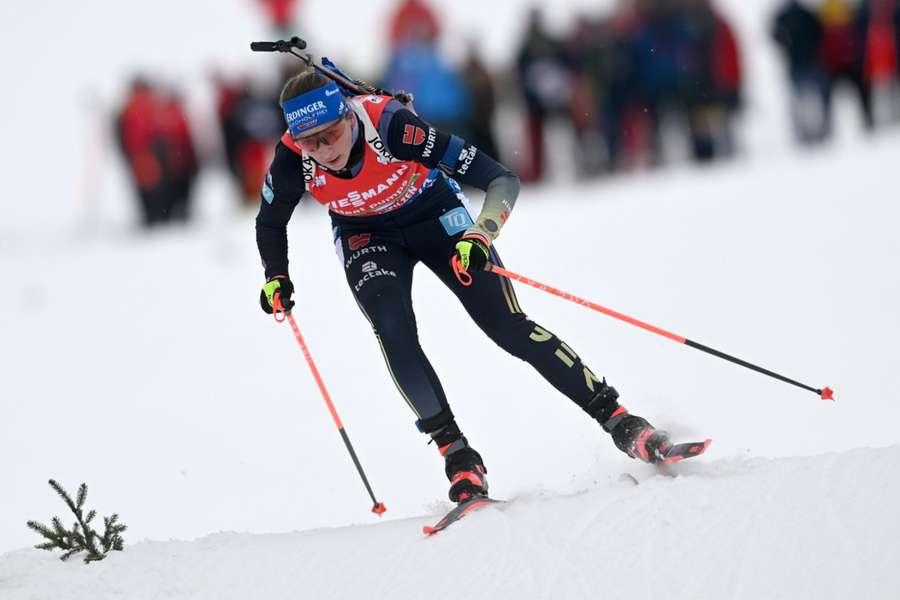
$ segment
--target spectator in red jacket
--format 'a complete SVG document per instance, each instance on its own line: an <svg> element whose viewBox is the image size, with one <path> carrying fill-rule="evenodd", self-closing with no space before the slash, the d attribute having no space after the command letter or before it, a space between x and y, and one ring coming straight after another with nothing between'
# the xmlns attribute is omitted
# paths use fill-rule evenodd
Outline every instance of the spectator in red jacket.
<svg viewBox="0 0 900 600"><path fill-rule="evenodd" d="M164 148L158 135L157 127L159 108L159 101L149 82L142 78L135 78L123 108L116 119L116 127L119 145L128 166L141 206L143 224L148 227L165 220L167 211L167 192L163 169L164 161Z"/></svg>
<svg viewBox="0 0 900 600"><path fill-rule="evenodd" d="M120 148L125 159L140 202L143 225L150 227L166 222L187 220L190 194L199 166L189 125L182 102L175 93L163 94L145 79L136 78L123 108L115 120Z"/></svg>
<svg viewBox="0 0 900 600"><path fill-rule="evenodd" d="M437 41L440 33L440 27L435 13L421 0L403 0L390 19L389 37L392 48L408 42L424 42L433 43Z"/></svg>
<svg viewBox="0 0 900 600"><path fill-rule="evenodd" d="M257 0L267 14L275 33L280 36L286 38L294 35L293 29L297 5L297 0Z"/></svg>
<svg viewBox="0 0 900 600"><path fill-rule="evenodd" d="M164 161L168 192L168 218L172 220L185 221L189 218L190 199L193 185L199 170L199 165L194 143L184 105L177 93L172 92L160 100L158 110L159 120L158 124L160 136L164 145Z"/></svg>
<svg viewBox="0 0 900 600"><path fill-rule="evenodd" d="M877 120L895 121L900 115L900 90L898 90L898 33L896 29L900 18L900 3L896 0L866 0L862 5L860 11L861 24L865 31L864 54L864 77L873 90L873 111L880 114L874 115Z"/></svg>

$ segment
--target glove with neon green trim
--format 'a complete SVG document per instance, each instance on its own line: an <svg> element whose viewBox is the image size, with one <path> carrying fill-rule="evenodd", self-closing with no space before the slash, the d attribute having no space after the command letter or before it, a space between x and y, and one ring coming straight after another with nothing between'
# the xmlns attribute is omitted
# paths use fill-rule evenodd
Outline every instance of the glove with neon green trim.
<svg viewBox="0 0 900 600"><path fill-rule="evenodd" d="M268 314L273 314L274 310L275 294L279 293L282 307L288 311L292 309L295 303L291 299L294 289L292 282L287 276L280 275L270 278L263 287L260 294L260 304L263 311Z"/></svg>
<svg viewBox="0 0 900 600"><path fill-rule="evenodd" d="M458 257L463 271L479 271L484 270L488 262L490 256L489 252L490 240L483 234L477 230L470 229L465 232L463 236L455 245L455 257Z"/></svg>

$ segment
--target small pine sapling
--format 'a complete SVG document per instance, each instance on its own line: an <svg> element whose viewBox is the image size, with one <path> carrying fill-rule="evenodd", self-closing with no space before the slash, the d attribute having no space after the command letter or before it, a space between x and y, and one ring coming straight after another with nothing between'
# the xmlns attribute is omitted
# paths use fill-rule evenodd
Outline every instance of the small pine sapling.
<svg viewBox="0 0 900 600"><path fill-rule="evenodd" d="M87 552L83 562L88 563L104 559L110 551L121 551L124 547L124 541L120 534L126 530L127 526L118 522L118 514L114 514L109 517L104 517L104 531L102 535L90 527L90 523L96 516L96 511L91 510L84 515L84 506L87 496L87 486L82 482L74 501L58 482L52 479L48 483L64 501L76 517L76 521L69 531L64 527L59 517L52 517L51 526L35 521L28 521L27 526L48 540L33 547L39 549L51 551L55 549L63 550L61 560L65 561L74 555L83 551Z"/></svg>

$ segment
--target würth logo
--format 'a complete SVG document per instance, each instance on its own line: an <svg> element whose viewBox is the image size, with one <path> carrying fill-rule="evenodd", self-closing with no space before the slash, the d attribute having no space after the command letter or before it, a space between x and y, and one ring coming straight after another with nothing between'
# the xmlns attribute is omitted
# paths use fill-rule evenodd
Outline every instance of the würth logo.
<svg viewBox="0 0 900 600"><path fill-rule="evenodd" d="M426 140L426 135L423 129L407 123L404 128L404 135L402 141L404 144L411 145L420 145Z"/></svg>
<svg viewBox="0 0 900 600"><path fill-rule="evenodd" d="M360 234L352 236L348 239L348 244L351 251L355 251L369 244L371 238L371 234L365 233L367 234Z"/></svg>

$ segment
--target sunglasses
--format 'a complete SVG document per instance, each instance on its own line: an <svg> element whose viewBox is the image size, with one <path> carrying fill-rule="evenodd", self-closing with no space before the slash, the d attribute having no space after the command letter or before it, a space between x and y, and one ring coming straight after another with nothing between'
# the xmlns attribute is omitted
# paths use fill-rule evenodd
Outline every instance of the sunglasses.
<svg viewBox="0 0 900 600"><path fill-rule="evenodd" d="M337 122L316 134L311 136L303 137L294 137L292 138L296 145L305 151L309 152L316 151L320 145L334 145L341 137L344 131L339 127L344 119L339 119Z"/></svg>

